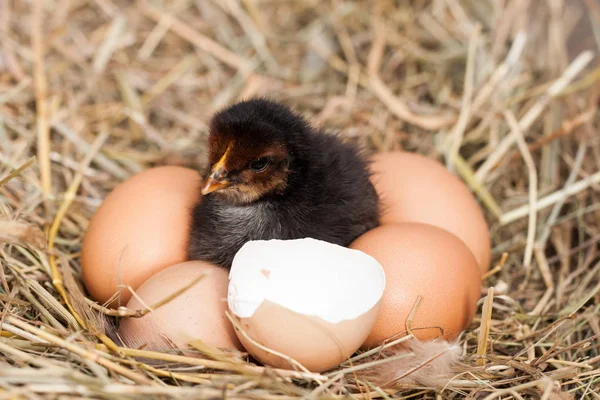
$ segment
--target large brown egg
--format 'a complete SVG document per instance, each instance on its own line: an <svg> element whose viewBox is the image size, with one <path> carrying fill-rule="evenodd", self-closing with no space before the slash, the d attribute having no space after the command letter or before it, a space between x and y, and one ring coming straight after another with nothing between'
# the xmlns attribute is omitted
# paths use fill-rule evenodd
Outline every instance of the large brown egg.
<svg viewBox="0 0 600 400"><path fill-rule="evenodd" d="M440 337L450 340L454 339L471 321L477 309L477 302L480 297L481 278L477 262L471 252L461 240L447 231L431 225L418 223L390 223L376 228L359 237L350 247L364 252L372 256L382 265L386 275L386 285L378 318L373 329L363 345L363 348L371 348L379 345L387 339L406 331L406 323L419 297L422 296L413 318L411 327L417 339L428 340Z"/></svg>
<svg viewBox="0 0 600 400"><path fill-rule="evenodd" d="M491 244L488 224L478 203L466 185L440 163L418 154L396 151L373 155L371 168L373 172L372 180L380 197L383 211L381 223L400 222L417 222L426 223L446 229L465 242L477 260L482 274L489 270L491 259Z"/></svg>
<svg viewBox="0 0 600 400"><path fill-rule="evenodd" d="M201 179L200 175L194 170L175 166L164 166L150 169L135 175L117 186L105 199L92 218L83 240L81 260L83 281L92 298L103 304L119 292L119 286L128 285L135 291L148 277L169 266L185 261L187 254L186 250L193 205L199 200ZM111 302L111 307L125 304L131 296L130 290L124 289L120 291L120 300Z"/></svg>
<svg viewBox="0 0 600 400"><path fill-rule="evenodd" d="M173 343L178 349L185 350L191 341L200 340L207 344L221 348L242 349L231 324L226 316L227 304L228 272L224 269L205 262L197 261L189 261L172 266L157 273L141 285L136 292L137 296L132 298L127 305L128 310L141 310L175 294L197 279L202 277L196 284L179 294L169 302L139 318L123 318L118 333L127 346L131 347L165 351L171 349Z"/></svg>

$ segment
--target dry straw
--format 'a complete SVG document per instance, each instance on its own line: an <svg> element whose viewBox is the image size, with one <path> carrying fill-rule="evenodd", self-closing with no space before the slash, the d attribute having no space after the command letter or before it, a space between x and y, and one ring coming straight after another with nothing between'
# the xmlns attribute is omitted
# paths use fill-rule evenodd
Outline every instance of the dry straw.
<svg viewBox="0 0 600 400"><path fill-rule="evenodd" d="M281 400L328 398L375 398L600 399L600 118L597 111L600 93L600 7L595 0L512 0L332 1L207 0L197 1L38 0L32 1L0 1L0 352L0 398L213 398ZM197 168L204 164L207 119L214 110L237 99L264 94L294 106L320 125L364 146L371 152L404 148L442 160L467 183L480 201L490 223L495 267L483 278L481 306L473 323L458 339L463 355L450 380L438 388L400 382L381 388L371 374L412 354L386 356L391 348L402 345L411 336L400 337L379 349L357 355L336 369L320 374L263 367L195 340L190 347L202 357L121 348L111 339L113 322L122 315L143 315L142 309L109 311L85 298L79 290L79 251L89 219L108 192L126 177L155 165L176 164Z"/></svg>

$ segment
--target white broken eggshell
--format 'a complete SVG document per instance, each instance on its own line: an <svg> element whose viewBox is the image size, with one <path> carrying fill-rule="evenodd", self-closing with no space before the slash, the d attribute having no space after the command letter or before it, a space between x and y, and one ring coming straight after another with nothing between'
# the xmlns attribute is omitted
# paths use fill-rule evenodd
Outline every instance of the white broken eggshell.
<svg viewBox="0 0 600 400"><path fill-rule="evenodd" d="M377 260L363 252L310 238L290 240L248 241L236 254L229 274L228 306L243 332L236 329L238 337L247 351L262 363L280 368L295 368L287 357L291 357L312 372L319 372L335 367L352 355L364 342L374 325L377 318L385 285L385 272ZM248 337L257 343L284 356L277 355L253 344Z"/></svg>

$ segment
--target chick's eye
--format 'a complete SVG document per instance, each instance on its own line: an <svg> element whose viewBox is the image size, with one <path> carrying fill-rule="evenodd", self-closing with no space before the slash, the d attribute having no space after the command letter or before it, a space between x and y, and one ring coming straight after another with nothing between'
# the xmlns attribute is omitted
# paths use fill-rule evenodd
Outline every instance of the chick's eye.
<svg viewBox="0 0 600 400"><path fill-rule="evenodd" d="M261 172L265 170L269 165L270 161L268 157L262 157L252 161L249 165L249 169L253 171L254 172Z"/></svg>

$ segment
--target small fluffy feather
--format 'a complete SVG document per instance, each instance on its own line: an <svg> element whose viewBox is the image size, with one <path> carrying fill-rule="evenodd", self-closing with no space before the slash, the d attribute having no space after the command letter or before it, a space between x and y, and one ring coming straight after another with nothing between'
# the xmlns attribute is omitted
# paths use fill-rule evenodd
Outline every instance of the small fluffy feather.
<svg viewBox="0 0 600 400"><path fill-rule="evenodd" d="M388 348L377 354L376 358L390 358L402 354L413 355L385 363L379 364L369 369L363 374L365 378L383 387L392 387L406 385L417 385L427 387L440 388L446 385L454 375L453 368L459 360L462 354L462 349L455 343L451 343L441 340L422 342L414 338L400 345Z"/></svg>
<svg viewBox="0 0 600 400"><path fill-rule="evenodd" d="M29 246L35 249L42 250L46 248L46 235L37 227L27 223L19 221L0 221L0 243L5 242L21 245Z"/></svg>

